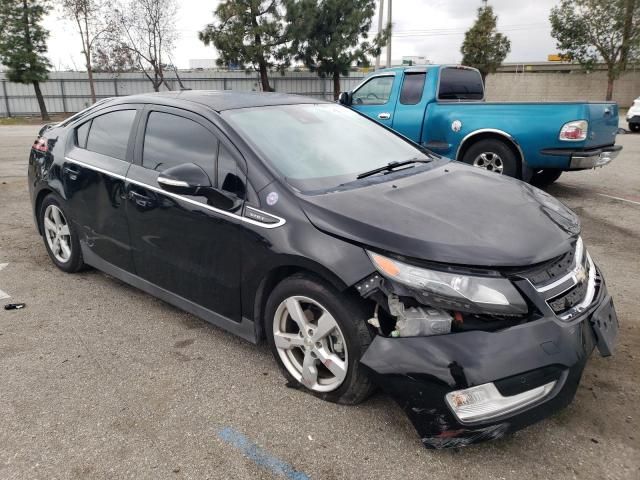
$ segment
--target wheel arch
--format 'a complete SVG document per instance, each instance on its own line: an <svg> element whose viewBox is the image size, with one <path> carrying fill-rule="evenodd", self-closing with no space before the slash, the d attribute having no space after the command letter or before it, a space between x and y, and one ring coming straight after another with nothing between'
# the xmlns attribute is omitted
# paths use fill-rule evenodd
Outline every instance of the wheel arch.
<svg viewBox="0 0 640 480"><path fill-rule="evenodd" d="M296 274L305 274L312 277L316 277L328 283L340 291L344 291L349 287L336 275L319 264L312 265L296 263L289 263L276 266L267 272L259 283L255 292L255 296L253 304L253 313L252 317L254 322L257 342L260 342L266 339L265 328L264 330L266 304L270 295L276 286L285 279Z"/></svg>
<svg viewBox="0 0 640 480"><path fill-rule="evenodd" d="M46 196L54 192L54 190L48 187L44 187L37 193L34 205L34 215L36 219L36 223L39 234L42 236L43 232L40 224L39 215L42 204Z"/></svg>
<svg viewBox="0 0 640 480"><path fill-rule="evenodd" d="M480 129L469 133L461 141L456 153L455 159L461 161L468 149L481 140L490 139L501 141L509 147L520 161L519 164L519 175L522 176L526 166L526 159L524 153L515 138L505 131L497 129Z"/></svg>

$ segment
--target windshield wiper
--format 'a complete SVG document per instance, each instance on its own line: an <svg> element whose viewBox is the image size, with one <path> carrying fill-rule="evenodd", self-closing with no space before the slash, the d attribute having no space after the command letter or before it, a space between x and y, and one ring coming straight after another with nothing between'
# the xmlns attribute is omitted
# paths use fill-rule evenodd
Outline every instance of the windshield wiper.
<svg viewBox="0 0 640 480"><path fill-rule="evenodd" d="M414 158L404 161L394 161L390 162L386 165L364 172L358 175L356 178L359 179L365 178L382 172L390 172L399 167L417 163L428 163L432 160L423 160Z"/></svg>

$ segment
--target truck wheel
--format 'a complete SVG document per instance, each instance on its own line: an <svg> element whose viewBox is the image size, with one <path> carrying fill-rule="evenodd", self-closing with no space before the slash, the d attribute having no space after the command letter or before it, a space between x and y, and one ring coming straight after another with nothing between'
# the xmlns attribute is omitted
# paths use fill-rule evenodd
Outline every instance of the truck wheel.
<svg viewBox="0 0 640 480"><path fill-rule="evenodd" d="M639 132L640 130L640 124L638 123L629 123L629 127L631 131L635 132Z"/></svg>
<svg viewBox="0 0 640 480"><path fill-rule="evenodd" d="M556 169L544 169L536 171L532 177L530 183L535 186L542 188L550 185L556 181L562 174L562 170Z"/></svg>
<svg viewBox="0 0 640 480"><path fill-rule="evenodd" d="M463 156L462 161L473 166L497 173L519 178L519 160L517 156L510 147L503 141L491 138L478 141L468 148Z"/></svg>

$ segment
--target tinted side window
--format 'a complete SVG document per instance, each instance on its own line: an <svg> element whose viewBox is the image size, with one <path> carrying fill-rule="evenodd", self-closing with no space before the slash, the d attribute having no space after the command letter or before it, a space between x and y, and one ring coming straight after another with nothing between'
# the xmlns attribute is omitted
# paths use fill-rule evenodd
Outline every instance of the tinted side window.
<svg viewBox="0 0 640 480"><path fill-rule="evenodd" d="M76 128L76 145L81 148L86 148L87 141L89 130L91 125L91 121L89 121Z"/></svg>
<svg viewBox="0 0 640 480"><path fill-rule="evenodd" d="M234 194L241 198L245 198L245 185L243 180L243 176L240 171L235 160L224 145L221 145L218 160L217 176L218 180L218 188Z"/></svg>
<svg viewBox="0 0 640 480"><path fill-rule="evenodd" d="M409 73L405 74L404 80L400 97L400 103L407 105L414 105L419 103L422 97L426 76L426 72L420 73Z"/></svg>
<svg viewBox="0 0 640 480"><path fill-rule="evenodd" d="M219 143L212 133L201 125L189 119L175 115L161 112L151 112L147 122L143 150L143 166L150 169L161 171L185 163L194 163L200 166L213 178L216 154Z"/></svg>
<svg viewBox="0 0 640 480"><path fill-rule="evenodd" d="M388 102L393 84L394 78L393 76L382 76L380 77L376 77L370 80L353 93L352 102L353 104L362 105L380 105L385 104Z"/></svg>
<svg viewBox="0 0 640 480"><path fill-rule="evenodd" d="M131 128L136 115L136 110L120 110L104 114L93 118L86 143L86 149L91 151L123 160L126 160L126 154Z"/></svg>
<svg viewBox="0 0 640 480"><path fill-rule="evenodd" d="M440 75L439 99L449 100L447 99L460 100L464 99L475 100L481 100L484 95L481 75L477 71L463 68L442 68Z"/></svg>

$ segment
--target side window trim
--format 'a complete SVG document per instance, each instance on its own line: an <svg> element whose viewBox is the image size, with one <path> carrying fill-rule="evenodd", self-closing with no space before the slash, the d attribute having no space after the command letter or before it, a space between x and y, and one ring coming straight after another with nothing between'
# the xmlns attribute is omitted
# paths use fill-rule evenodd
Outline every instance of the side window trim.
<svg viewBox="0 0 640 480"><path fill-rule="evenodd" d="M392 92L394 86L396 75L395 73L384 73L386 74L375 75L367 79L363 82L354 88L352 94L352 98L355 93L361 89L369 83L379 78L389 77L393 78L391 90ZM389 104L391 100L391 92L385 103L377 104L370 104L373 106L380 106Z"/></svg>

